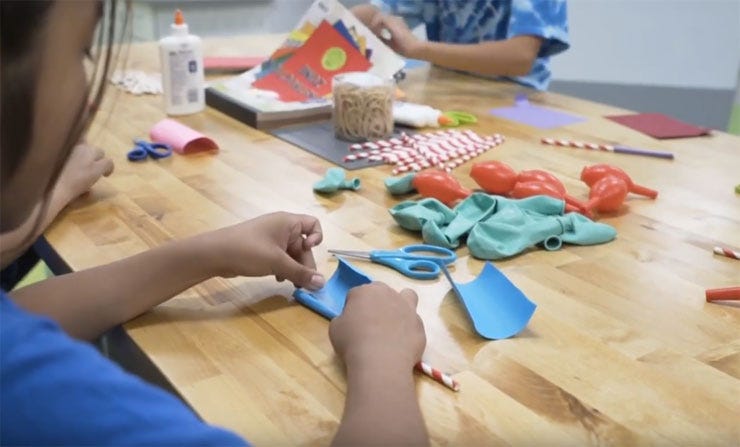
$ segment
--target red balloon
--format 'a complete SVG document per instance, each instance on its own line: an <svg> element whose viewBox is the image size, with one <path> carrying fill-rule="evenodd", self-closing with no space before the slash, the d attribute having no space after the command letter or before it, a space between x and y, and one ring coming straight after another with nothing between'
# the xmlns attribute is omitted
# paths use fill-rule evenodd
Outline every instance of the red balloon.
<svg viewBox="0 0 740 447"><path fill-rule="evenodd" d="M582 210L584 205L583 202L568 194L565 187L561 181L551 173L541 170L527 170L519 172L518 182L529 182L534 181L547 183L556 189L561 193L561 197L557 197L564 200L574 208Z"/></svg>
<svg viewBox="0 0 740 447"><path fill-rule="evenodd" d="M518 182L539 182L546 183L558 190L562 194L566 194L566 189L560 180L551 173L541 170L524 170L519 173Z"/></svg>
<svg viewBox="0 0 740 447"><path fill-rule="evenodd" d="M585 210L589 212L594 209L600 212L614 212L619 210L623 203L629 191L627 184L622 178L610 175L602 178L594 183L591 187L589 196L589 200L585 205Z"/></svg>
<svg viewBox="0 0 740 447"><path fill-rule="evenodd" d="M510 197L518 199L539 195L544 195L558 199L564 200L564 195L556 188L549 183L538 181L534 181L520 182L522 181L516 183L516 184L510 193ZM566 202L565 209L566 212L583 212L582 210Z"/></svg>
<svg viewBox="0 0 740 447"><path fill-rule="evenodd" d="M471 176L478 185L487 192L491 194L506 195L511 191L517 181L517 173L508 165L499 161L487 161L474 164L471 170Z"/></svg>
<svg viewBox="0 0 740 447"><path fill-rule="evenodd" d="M449 173L434 169L427 169L416 174L413 179L412 184L417 191L424 197L429 197L438 199L447 206L454 206L455 203L467 197L472 194L472 190L464 187L453 177Z"/></svg>
<svg viewBox="0 0 740 447"><path fill-rule="evenodd" d="M658 192L649 188L635 184L627 173L618 167L606 164L598 164L583 168L580 178L589 186L591 186L601 179L607 176L613 176L622 179L628 187L628 191L654 199L658 196Z"/></svg>

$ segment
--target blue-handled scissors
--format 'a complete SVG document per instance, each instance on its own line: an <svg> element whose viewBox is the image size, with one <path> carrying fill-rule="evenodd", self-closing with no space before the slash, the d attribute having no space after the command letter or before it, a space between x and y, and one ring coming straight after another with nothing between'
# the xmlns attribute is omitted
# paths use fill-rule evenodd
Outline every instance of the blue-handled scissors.
<svg viewBox="0 0 740 447"><path fill-rule="evenodd" d="M442 247L424 244L410 245L394 250L353 251L349 250L328 250L333 254L353 258L364 259L393 268L406 276L415 279L432 279L437 278L442 270L440 265L448 265L455 261L457 257L453 251Z"/></svg>
<svg viewBox="0 0 740 447"><path fill-rule="evenodd" d="M172 147L169 145L161 143L153 143L138 139L134 141L135 146L127 155L128 161L142 161L149 157L153 159L159 159L169 157L172 153Z"/></svg>

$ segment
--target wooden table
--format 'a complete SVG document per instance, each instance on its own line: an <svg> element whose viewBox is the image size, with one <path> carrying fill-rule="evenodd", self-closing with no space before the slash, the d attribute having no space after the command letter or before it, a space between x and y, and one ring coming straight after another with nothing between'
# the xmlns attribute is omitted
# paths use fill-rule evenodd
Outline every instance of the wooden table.
<svg viewBox="0 0 740 447"><path fill-rule="evenodd" d="M397 288L414 287L420 295L419 312L427 329L427 361L454 374L463 388L456 394L421 375L417 381L420 402L434 445L665 445L740 445L740 307L733 304L707 304L703 290L740 284L740 262L711 254L713 245L740 247L740 199L732 190L740 180L740 138L714 131L710 137L657 141L605 119L603 115L628 111L556 94L531 92L530 101L588 117L588 121L547 132L490 116L488 109L511 104L519 86L484 80L437 69L413 71L402 85L411 100L443 108L471 111L481 119L475 130L482 134L503 133L507 142L476 160L503 160L517 169L547 169L563 180L571 194L585 198L588 189L578 178L583 165L608 162L624 168L636 181L661 191L656 201L630 196L623 213L599 219L619 230L615 242L591 247L569 246L553 253L537 249L495 264L539 306L527 328L515 338L491 342L478 337L446 281L414 282L385 267L363 262L361 269ZM124 158L133 138L146 136L149 128L164 115L159 97L137 97L112 90L89 138L106 149L116 162L116 173L96 185L89 197L74 204L47 234L50 243L75 271L131 255L174 238L181 238L278 210L313 214L322 221L326 242L315 252L320 270L330 276L337 263L325 252L329 248L392 248L420 240L396 226L387 210L399 201L384 191L383 179L390 175L390 166L352 172L362 179L362 190L326 197L313 194L311 186L330 167L330 163L210 109L180 121L216 139L221 151L132 164ZM232 429L258 445L328 445L341 417L345 395L344 372L329 343L326 320L289 299L293 288L269 278L212 279L172 299L124 326L128 333L204 420ZM674 151L676 161L542 146L538 141L545 135ZM246 38L210 44L222 54L263 54L265 45ZM453 275L461 283L472 279L484 265L461 248ZM153 45L134 46L129 57L129 67L156 69L156 54ZM453 172L462 183L473 188L469 162Z"/></svg>

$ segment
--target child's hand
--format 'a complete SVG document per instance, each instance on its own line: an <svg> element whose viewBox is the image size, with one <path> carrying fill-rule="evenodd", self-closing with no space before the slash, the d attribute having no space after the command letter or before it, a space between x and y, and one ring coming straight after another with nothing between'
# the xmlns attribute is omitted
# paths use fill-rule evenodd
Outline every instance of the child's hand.
<svg viewBox="0 0 740 447"><path fill-rule="evenodd" d="M102 149L89 145L83 141L75 146L66 162L64 167L55 186L55 195L59 194L60 198L65 202L62 206L89 191L92 186L99 180L101 176L108 176L113 172L114 166L113 162L110 158L106 157Z"/></svg>
<svg viewBox="0 0 740 447"><path fill-rule="evenodd" d="M317 272L312 249L322 241L322 231L319 221L311 216L279 212L261 216L243 223L222 229L205 236L211 238L209 244L216 248L215 257L219 263L225 264L221 270L221 276L229 277L236 276L263 276L274 275L278 281L289 280L298 287L317 289L323 287L325 281L323 276Z"/></svg>
<svg viewBox="0 0 740 447"><path fill-rule="evenodd" d="M399 293L383 283L375 282L351 289L347 296L346 304L343 313L331 322L329 334L334 349L347 365L353 365L353 368L376 367L382 364L384 368L399 368L410 371L421 358L426 342L423 324L421 319L415 311L418 300L416 293L409 289L404 289Z"/></svg>
<svg viewBox="0 0 740 447"><path fill-rule="evenodd" d="M407 25L403 18L379 13L374 16L370 28L385 43L401 56L413 58L420 43L420 41L412 32Z"/></svg>

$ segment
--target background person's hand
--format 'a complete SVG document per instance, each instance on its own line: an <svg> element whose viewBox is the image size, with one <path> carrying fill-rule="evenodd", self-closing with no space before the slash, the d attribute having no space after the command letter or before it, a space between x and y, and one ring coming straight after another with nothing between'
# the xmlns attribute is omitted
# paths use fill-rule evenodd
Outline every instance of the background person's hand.
<svg viewBox="0 0 740 447"><path fill-rule="evenodd" d="M384 283L374 283L353 288L348 294L344 310L340 316L331 321L329 331L330 339L335 350L345 363L354 367L380 367L406 370L411 371L416 363L421 359L426 343L426 339L422 321L416 312L418 297L414 291L406 288L399 293Z"/></svg>
<svg viewBox="0 0 740 447"><path fill-rule="evenodd" d="M378 13L373 17L369 28L387 45L400 55L405 57L414 58L417 50L421 42L411 31L402 17L389 15Z"/></svg>
<svg viewBox="0 0 740 447"><path fill-rule="evenodd" d="M58 194L67 203L88 192L91 188L101 177L110 175L114 169L114 165L112 160L106 156L102 149L88 144L83 141L75 146L66 162L55 187L55 194Z"/></svg>
<svg viewBox="0 0 740 447"><path fill-rule="evenodd" d="M278 281L289 280L297 286L315 290L323 287L325 281L323 276L317 272L312 248L321 243L323 236L319 221L311 216L279 212L261 216L242 223L206 234L215 250L215 259L223 266L220 270L221 276L229 277L238 276L265 276L274 275Z"/></svg>

